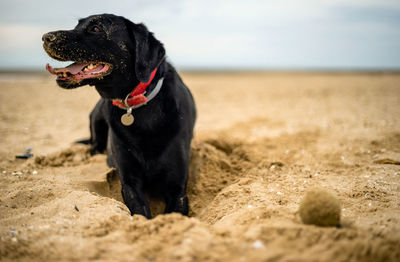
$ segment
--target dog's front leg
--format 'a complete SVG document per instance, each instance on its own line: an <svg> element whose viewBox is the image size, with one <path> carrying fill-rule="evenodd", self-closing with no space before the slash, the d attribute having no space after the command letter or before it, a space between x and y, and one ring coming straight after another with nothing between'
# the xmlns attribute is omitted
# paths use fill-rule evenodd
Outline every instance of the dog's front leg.
<svg viewBox="0 0 400 262"><path fill-rule="evenodd" d="M189 211L188 206L188 200L187 196L185 192L184 192L180 194L172 194L166 197L165 196L166 201L166 205L164 213L168 213L177 212L187 216Z"/></svg>
<svg viewBox="0 0 400 262"><path fill-rule="evenodd" d="M138 214L142 215L148 218L151 218L151 214L148 202L143 191L143 177L144 173L143 168L141 168L140 162L132 153L131 149L117 138L113 132L111 132L111 151L109 157L112 157L113 162L118 172L122 187L122 194L124 202L130 211L131 215Z"/></svg>
<svg viewBox="0 0 400 262"><path fill-rule="evenodd" d="M122 183L122 194L124 201L126 205L129 209L131 213L131 215L138 214L142 215L148 218L149 220L151 217L151 213L149 207L149 205L142 190L136 185L130 185L126 183Z"/></svg>

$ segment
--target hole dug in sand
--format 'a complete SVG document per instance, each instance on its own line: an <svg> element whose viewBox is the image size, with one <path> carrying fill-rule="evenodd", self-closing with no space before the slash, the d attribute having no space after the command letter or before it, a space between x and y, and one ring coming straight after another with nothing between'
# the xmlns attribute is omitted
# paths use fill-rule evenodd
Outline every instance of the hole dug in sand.
<svg viewBox="0 0 400 262"><path fill-rule="evenodd" d="M192 154L190 166L190 171L187 192L189 199L189 216L195 217L201 214L212 201L218 193L231 184L236 181L242 169L242 160L245 156L239 145L232 144L222 140L211 140L204 142L194 142L192 146ZM85 183L86 188L91 192L123 202L121 192L121 186L117 170L112 168L97 176L96 181L90 180ZM164 212L165 204L163 199L153 197L147 194L152 215L154 217ZM88 172L93 173L93 168L88 169ZM226 152L230 152L229 156Z"/></svg>
<svg viewBox="0 0 400 262"><path fill-rule="evenodd" d="M246 150L242 144L222 139L209 139L205 141L193 141L191 152L191 159L187 192L189 199L189 216L196 217L203 213L217 195L222 190L238 180L243 170L249 165L248 156ZM90 156L88 146L78 145L74 145L69 148L46 156L39 156L35 158L35 163L39 168L58 167L64 167L58 171L65 173L64 175L69 178L71 183L75 189L82 190L86 190L104 197L112 198L123 203L121 192L121 186L117 170L113 168L106 168L106 155L100 155ZM150 204L152 216L154 217L164 212L165 205L163 200L147 195Z"/></svg>

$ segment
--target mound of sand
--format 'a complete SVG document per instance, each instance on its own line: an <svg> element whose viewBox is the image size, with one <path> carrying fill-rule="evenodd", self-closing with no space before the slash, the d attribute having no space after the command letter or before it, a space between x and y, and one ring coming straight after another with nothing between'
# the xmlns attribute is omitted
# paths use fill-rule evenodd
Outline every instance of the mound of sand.
<svg viewBox="0 0 400 262"><path fill-rule="evenodd" d="M400 75L392 74L244 74L184 74L183 78L194 94L199 112L192 149L188 194L190 201L190 217L177 214L162 215L163 203L156 199L151 200L153 219L147 220L140 216L131 217L121 198L119 178L116 170L107 168L104 155L89 156L87 146L71 144L76 140L88 137L88 114L99 97L91 87L64 91L56 86L53 79L43 76L27 79L19 77L0 78L0 117L1 121L0 174L0 259L4 261L28 260L47 261L70 260L149 261L400 261L400 187ZM342 228L326 228L303 224L296 212L302 197L309 188L325 188L338 196L342 206ZM30 146L35 158L25 160L15 159L15 155L23 153Z"/></svg>

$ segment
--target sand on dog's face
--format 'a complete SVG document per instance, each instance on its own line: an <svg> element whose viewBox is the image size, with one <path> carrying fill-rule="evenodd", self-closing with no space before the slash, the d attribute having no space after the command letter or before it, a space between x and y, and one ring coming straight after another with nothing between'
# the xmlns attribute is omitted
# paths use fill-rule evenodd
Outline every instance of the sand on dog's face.
<svg viewBox="0 0 400 262"><path fill-rule="evenodd" d="M120 186L116 172L106 167L104 154L90 157L85 146L70 145L74 141L88 136L88 115L98 98L94 89L63 90L57 87L53 80L45 76L30 78L0 78L0 116L1 120L0 175L0 256L2 260L47 260L170 261L314 261L400 261L400 166L396 164L400 161L400 75L392 74L183 74L183 79L193 92L199 112L192 149L188 194L190 201L190 218L176 214L160 215L149 221L139 216L131 217L120 196ZM315 187L327 188L337 196L342 206L342 228L325 228L302 224L296 212L302 197L307 190ZM24 152L26 147L32 147L37 160L15 160L15 155ZM163 208L159 201L152 199L153 215L160 214Z"/></svg>

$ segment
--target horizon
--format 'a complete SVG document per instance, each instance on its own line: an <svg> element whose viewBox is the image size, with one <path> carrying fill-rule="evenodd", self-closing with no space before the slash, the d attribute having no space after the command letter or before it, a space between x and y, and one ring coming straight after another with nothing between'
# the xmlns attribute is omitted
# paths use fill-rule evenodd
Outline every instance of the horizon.
<svg viewBox="0 0 400 262"><path fill-rule="evenodd" d="M177 70L183 73L197 73L201 74L203 73L207 74L220 73L256 73L287 74L315 74L321 73L323 74L328 73L337 74L359 74L381 73L386 74L400 74L400 68L320 68L322 67L316 68L237 68L239 67L231 68L191 68L181 67L177 69ZM28 68L0 68L0 75L11 74L40 74L52 76L45 68L34 67Z"/></svg>

